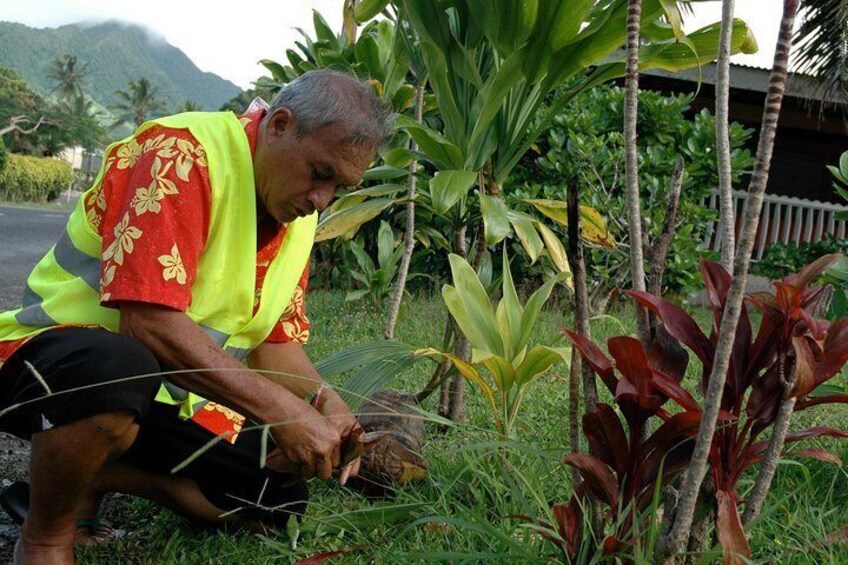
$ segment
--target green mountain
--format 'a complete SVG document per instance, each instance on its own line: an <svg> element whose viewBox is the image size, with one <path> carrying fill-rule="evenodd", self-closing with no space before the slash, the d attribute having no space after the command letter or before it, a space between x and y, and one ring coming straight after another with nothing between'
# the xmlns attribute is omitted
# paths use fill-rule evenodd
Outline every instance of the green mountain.
<svg viewBox="0 0 848 565"><path fill-rule="evenodd" d="M126 90L129 81L145 77L157 88L159 97L164 100L168 111L174 111L187 100L194 100L202 110L215 110L241 92L241 88L215 74L201 71L182 51L139 26L115 22L96 24L72 24L54 28L35 29L18 23L0 22L0 66L14 68L39 94L48 95L54 87L48 76L48 68L52 60L66 54L76 55L81 64L88 63L88 74L84 91L100 104L107 107L114 102L116 90Z"/></svg>

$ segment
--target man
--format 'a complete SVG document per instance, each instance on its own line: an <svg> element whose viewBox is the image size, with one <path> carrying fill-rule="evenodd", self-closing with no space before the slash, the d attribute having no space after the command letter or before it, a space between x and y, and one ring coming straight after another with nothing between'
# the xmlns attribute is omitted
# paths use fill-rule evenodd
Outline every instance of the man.
<svg viewBox="0 0 848 565"><path fill-rule="evenodd" d="M305 479L338 477L341 482L358 470L358 459L344 461L362 429L334 390L324 385L301 347L309 331L302 303L317 216L341 186L356 185L387 135L385 115L369 87L341 73L314 70L286 86L269 108L237 117L230 113L186 113L146 123L130 138L108 147L102 171L69 219L65 233L30 274L22 308L0 315L0 407L13 407L0 416L0 429L31 440L30 497L14 560L20 563L73 563L73 545L103 534L96 519L101 498L110 491L147 497L205 524L232 522L250 528L279 527L305 507ZM267 461L261 461L263 434L258 424L271 424Z"/></svg>

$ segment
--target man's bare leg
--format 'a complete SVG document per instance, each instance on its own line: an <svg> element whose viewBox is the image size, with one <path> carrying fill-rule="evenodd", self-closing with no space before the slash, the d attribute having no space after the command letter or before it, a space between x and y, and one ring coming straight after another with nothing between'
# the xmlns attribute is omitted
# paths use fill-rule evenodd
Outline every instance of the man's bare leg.
<svg viewBox="0 0 848 565"><path fill-rule="evenodd" d="M31 441L30 478L31 483L30 508L15 549L14 562L36 565L72 564L74 560L73 548L76 531L76 521L81 510L94 496L92 487L106 464L116 459L132 445L139 429L132 412L114 412L101 414L34 434Z"/></svg>
<svg viewBox="0 0 848 565"><path fill-rule="evenodd" d="M184 477L158 474L136 468L126 463L118 461L107 465L99 477L95 489L97 495L101 497L107 493L116 492L136 496L154 501L177 513L210 526L222 526L230 524L256 531L266 531L260 522L241 519L235 514L229 514L208 500L194 480Z"/></svg>

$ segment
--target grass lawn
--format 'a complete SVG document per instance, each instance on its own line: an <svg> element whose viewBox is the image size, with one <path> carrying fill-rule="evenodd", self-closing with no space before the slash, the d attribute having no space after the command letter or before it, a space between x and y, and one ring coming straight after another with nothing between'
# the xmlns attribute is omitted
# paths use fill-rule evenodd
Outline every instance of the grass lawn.
<svg viewBox="0 0 848 565"><path fill-rule="evenodd" d="M402 490L394 501L375 504L350 491L329 483L313 482L311 504L295 549L285 533L269 536L201 531L173 514L141 499L122 503L113 518L116 526L130 531L124 539L80 552L80 563L290 563L325 551L351 547L357 550L331 561L343 563L417 563L435 561L545 563L551 548L514 516L546 517L551 502L567 502L571 492L569 470L560 461L567 451L567 367L558 365L531 389L523 406L516 441L509 444L507 454L513 470L505 470L487 410L474 390L468 390L468 420L439 436L432 425L424 455L431 465L427 481ZM781 464L772 494L751 539L756 563L848 563L848 545L824 544L825 535L848 524L848 477L842 469L813 460ZM308 351L315 361L348 346L377 339L382 333L384 313L363 303L343 303L343 292L311 292L308 306L313 328ZM397 333L398 340L417 345L438 347L446 315L439 298L418 297L406 301ZM531 343L564 344L556 329L569 322L553 307L544 314ZM832 408L801 414L795 427L803 423L848 427L845 409ZM421 363L392 383L394 388L417 391L431 371L431 364ZM594 335L604 337L621 333L616 321L605 319L593 324ZM816 443L846 456L848 449L831 440ZM714 552L700 561L709 563L720 554ZM404 519L388 521L394 513ZM433 398L424 407L433 410Z"/></svg>

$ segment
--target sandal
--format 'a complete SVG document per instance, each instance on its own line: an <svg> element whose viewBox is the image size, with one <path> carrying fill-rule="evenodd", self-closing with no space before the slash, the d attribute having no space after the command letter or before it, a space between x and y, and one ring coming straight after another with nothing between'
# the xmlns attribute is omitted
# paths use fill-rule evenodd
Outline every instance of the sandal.
<svg viewBox="0 0 848 565"><path fill-rule="evenodd" d="M25 481L17 481L0 491L0 505L16 525L23 525L29 509L29 503L30 485ZM98 516L91 518L77 520L77 530L85 530L81 534L84 539L80 545L87 545L100 542L112 538L122 538L126 531L114 529L109 522L103 520Z"/></svg>

